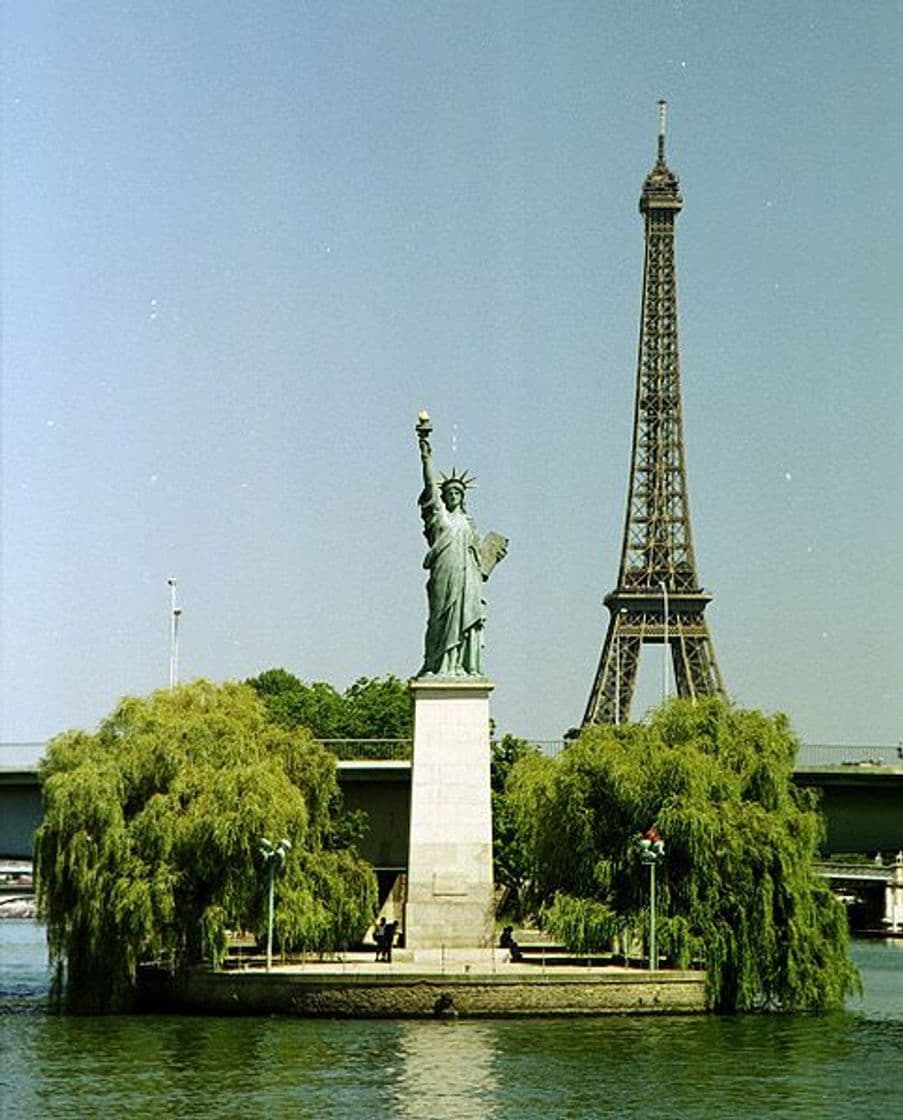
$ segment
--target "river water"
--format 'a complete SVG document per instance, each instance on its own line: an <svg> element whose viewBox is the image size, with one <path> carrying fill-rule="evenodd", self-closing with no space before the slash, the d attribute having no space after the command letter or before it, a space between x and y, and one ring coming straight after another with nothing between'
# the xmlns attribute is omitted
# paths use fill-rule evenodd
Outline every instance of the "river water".
<svg viewBox="0 0 903 1120"><path fill-rule="evenodd" d="M65 1018L46 1015L42 1008L47 986L43 932L33 921L1 921L0 926L0 1116L3 1120L209 1118L311 1118L315 1120L580 1120L595 1118L666 1120L713 1120L719 1117L890 1120L903 1115L903 942L859 942L853 947L866 992L843 1013L804 1016L636 1017L478 1021L314 1021L272 1018L242 1019L159 1016Z"/></svg>

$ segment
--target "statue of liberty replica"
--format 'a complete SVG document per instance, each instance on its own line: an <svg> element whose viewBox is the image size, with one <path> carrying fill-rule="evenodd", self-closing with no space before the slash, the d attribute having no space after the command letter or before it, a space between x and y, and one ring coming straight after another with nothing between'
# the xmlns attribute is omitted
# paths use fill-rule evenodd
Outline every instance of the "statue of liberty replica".
<svg viewBox="0 0 903 1120"><path fill-rule="evenodd" d="M429 438L433 428L428 414L421 411L416 428L422 463L424 488L418 501L429 548L422 565L429 573L427 588L429 611L423 667L417 677L483 677L482 659L485 607L482 597L482 585L498 562L506 556L508 541L497 533L490 533L482 541L465 504L466 491L475 481L464 471L459 475L455 470L436 481Z"/></svg>
<svg viewBox="0 0 903 1120"><path fill-rule="evenodd" d="M494 924L490 779L489 694L494 686L483 673L482 656L485 613L481 586L507 551L508 540L494 532L481 539L464 502L473 479L466 472L435 477L430 444L432 425L427 412L420 412L416 429L425 485L418 501L428 548L423 564L428 573L427 592L429 610L423 666L410 686L414 696L414 727L407 890L404 926L406 952L425 963L449 962L448 951L460 953L462 962L492 951Z"/></svg>

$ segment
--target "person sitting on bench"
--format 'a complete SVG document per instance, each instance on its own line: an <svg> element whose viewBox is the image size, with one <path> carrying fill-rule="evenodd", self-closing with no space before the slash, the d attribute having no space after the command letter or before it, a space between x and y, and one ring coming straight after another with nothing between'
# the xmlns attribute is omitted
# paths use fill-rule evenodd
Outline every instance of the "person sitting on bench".
<svg viewBox="0 0 903 1120"><path fill-rule="evenodd" d="M519 945L513 936L513 926L508 925L503 930L500 938L499 947L509 949L509 962L516 963L523 960L523 955Z"/></svg>

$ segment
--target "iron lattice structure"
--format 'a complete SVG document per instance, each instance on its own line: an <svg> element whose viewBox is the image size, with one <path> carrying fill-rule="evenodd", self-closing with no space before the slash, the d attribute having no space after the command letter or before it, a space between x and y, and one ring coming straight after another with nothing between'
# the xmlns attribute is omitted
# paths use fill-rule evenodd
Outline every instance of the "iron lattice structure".
<svg viewBox="0 0 903 1120"><path fill-rule="evenodd" d="M689 698L725 693L703 611L712 598L698 582L692 540L685 464L679 362L675 251L675 219L682 207L678 180L665 162L665 103L661 101L657 161L644 183L638 207L645 218L645 253L631 468L618 585L604 600L611 616L583 723L617 723L629 717L642 645L666 643L670 648L677 694Z"/></svg>

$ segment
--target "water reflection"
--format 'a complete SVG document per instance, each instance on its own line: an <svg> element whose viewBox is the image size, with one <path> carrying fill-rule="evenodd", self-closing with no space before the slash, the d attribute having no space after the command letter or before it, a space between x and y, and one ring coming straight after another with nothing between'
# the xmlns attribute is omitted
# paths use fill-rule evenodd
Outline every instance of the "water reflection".
<svg viewBox="0 0 903 1120"><path fill-rule="evenodd" d="M701 1120L732 1113L747 1120L885 1118L892 1113L894 1079L903 1068L903 944L857 944L854 951L865 980L867 994L848 1011L834 1015L564 1019L435 1022L331 1021L168 1017L61 1018L42 1014L37 994L46 983L43 935L35 925L0 923L0 994L0 1030L5 1053L0 1064L0 1116L5 1120L87 1120L92 1117L156 1120L163 1115L230 1119L237 1116L323 1120L409 1120L546 1120L659 1117Z"/></svg>
<svg viewBox="0 0 903 1120"><path fill-rule="evenodd" d="M0 920L0 1014L23 1010L35 1010L42 1004L50 983L50 970L47 961L46 939L43 928L31 920Z"/></svg>
<svg viewBox="0 0 903 1120"><path fill-rule="evenodd" d="M470 1022L443 1021L439 1022L415 1022L402 1024L397 1043L397 1069L392 1069L392 1116L404 1120L490 1120L496 1115L498 1084L495 1069L497 1041L493 1025Z"/></svg>

